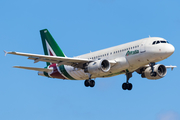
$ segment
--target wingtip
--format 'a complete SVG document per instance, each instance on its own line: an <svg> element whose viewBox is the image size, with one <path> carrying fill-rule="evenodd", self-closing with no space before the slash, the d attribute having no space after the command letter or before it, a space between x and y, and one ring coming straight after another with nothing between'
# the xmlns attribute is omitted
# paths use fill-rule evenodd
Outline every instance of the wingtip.
<svg viewBox="0 0 180 120"><path fill-rule="evenodd" d="M4 50L5 56L9 53L8 52Z"/></svg>
<svg viewBox="0 0 180 120"><path fill-rule="evenodd" d="M21 66L13 66L13 68L19 68Z"/></svg>

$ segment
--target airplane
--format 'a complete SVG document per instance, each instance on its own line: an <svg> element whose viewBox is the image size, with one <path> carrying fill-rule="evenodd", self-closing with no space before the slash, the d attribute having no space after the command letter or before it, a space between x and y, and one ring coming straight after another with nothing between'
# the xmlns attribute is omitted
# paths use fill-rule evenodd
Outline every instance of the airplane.
<svg viewBox="0 0 180 120"><path fill-rule="evenodd" d="M159 37L151 37L142 39L124 44L105 49L85 54L75 57L67 57L58 45L50 33L47 29L44 29L39 31L41 36L44 51L44 55L24 53L18 52L8 52L4 51L6 57L6 54L10 54L24 56L31 60L34 60L34 64L40 61L46 62L46 67L42 68L29 67L19 66L14 66L14 68L18 68L38 71L38 75L47 77L51 78L55 78L67 80L85 80L83 84L87 87L95 87L95 78L103 78L110 77L122 74L126 74L126 82L122 84L122 90L131 90L133 86L129 81L132 76L132 72L136 72L141 75L142 78L146 78L150 80L155 80L160 79L166 76L167 72L167 68L173 69L178 66L166 66L162 64L156 64L156 63L165 59L169 57L174 53L175 49L173 45L163 38Z"/></svg>

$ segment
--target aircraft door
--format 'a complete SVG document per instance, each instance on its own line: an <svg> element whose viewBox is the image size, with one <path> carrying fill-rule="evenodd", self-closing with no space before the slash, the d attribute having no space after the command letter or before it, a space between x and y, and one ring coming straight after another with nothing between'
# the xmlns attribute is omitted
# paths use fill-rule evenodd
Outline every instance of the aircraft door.
<svg viewBox="0 0 180 120"><path fill-rule="evenodd" d="M147 56L145 55L148 55L144 53L146 53L146 44L147 40L143 40L140 46L140 50L139 61L142 63L146 62L146 58Z"/></svg>
<svg viewBox="0 0 180 120"><path fill-rule="evenodd" d="M140 46L140 52L141 54L146 52L146 43L147 41L146 40L142 40L142 42Z"/></svg>

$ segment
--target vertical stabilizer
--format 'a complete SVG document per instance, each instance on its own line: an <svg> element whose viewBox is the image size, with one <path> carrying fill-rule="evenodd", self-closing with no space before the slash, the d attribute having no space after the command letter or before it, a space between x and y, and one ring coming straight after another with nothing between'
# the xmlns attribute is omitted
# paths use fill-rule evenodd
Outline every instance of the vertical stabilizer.
<svg viewBox="0 0 180 120"><path fill-rule="evenodd" d="M46 29L42 29L44 30L40 30L41 37L43 46L44 52L45 55L54 56L56 56L65 57L65 55L60 48L54 39L51 35L49 31ZM50 65L49 61L48 63L47 61L47 66Z"/></svg>

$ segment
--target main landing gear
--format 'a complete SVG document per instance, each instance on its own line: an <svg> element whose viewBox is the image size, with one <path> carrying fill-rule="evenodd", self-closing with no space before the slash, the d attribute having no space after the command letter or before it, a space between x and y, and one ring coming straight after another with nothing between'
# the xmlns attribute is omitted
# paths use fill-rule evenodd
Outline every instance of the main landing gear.
<svg viewBox="0 0 180 120"><path fill-rule="evenodd" d="M91 86L89 87L94 87L95 85L95 81L93 80L91 80L91 75L89 75L89 79L85 80L84 83L85 86L87 87Z"/></svg>
<svg viewBox="0 0 180 120"><path fill-rule="evenodd" d="M84 85L87 87L91 86L89 87L94 87L95 85L95 81L90 79L86 80L85 79Z"/></svg>
<svg viewBox="0 0 180 120"><path fill-rule="evenodd" d="M133 85L130 83L129 84L129 80L132 76L132 73L130 72L128 73L126 73L126 79L127 77L126 83L123 83L122 85L122 89L125 90L132 90Z"/></svg>

